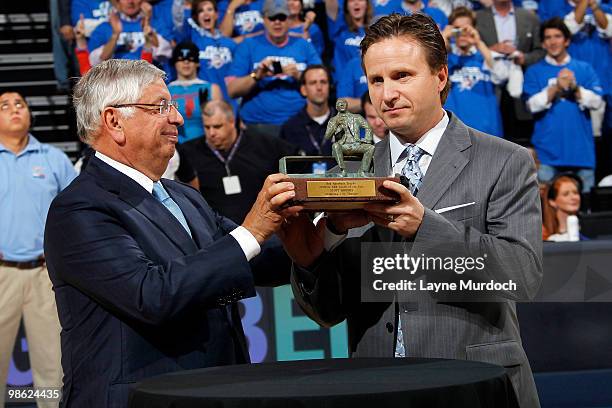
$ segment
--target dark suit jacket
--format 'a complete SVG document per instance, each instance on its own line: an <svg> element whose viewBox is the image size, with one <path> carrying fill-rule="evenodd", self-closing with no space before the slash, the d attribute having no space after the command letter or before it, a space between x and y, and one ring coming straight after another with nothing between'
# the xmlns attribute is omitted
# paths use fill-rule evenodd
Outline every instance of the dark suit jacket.
<svg viewBox="0 0 612 408"><path fill-rule="evenodd" d="M484 134L466 126L449 111L450 121L433 157L417 196L425 208L423 221L414 239L404 242L408 254L415 257L457 255L477 257L486 252L486 277L482 272L473 274L475 279L503 282L513 279L518 285L517 291L500 294L502 298L495 302L455 302L436 298L429 293L396 292L387 302L362 302L360 272L362 268L360 253L369 249L360 245L364 242L393 242L402 240L388 228L372 227L360 238L347 239L330 253L323 254L314 268L306 269L293 266L292 285L296 300L308 315L322 325L331 326L347 318L350 354L355 357L393 357L398 320L401 319L407 356L475 360L506 366L522 408L531 408L539 406L537 393L528 361L522 346L514 301L531 299L538 290L542 277L541 218L535 164L526 149L496 137ZM389 137L375 146L375 176L387 176L391 173ZM476 203L439 214L435 210L472 202ZM437 277L429 273L426 280Z"/></svg>
<svg viewBox="0 0 612 408"><path fill-rule="evenodd" d="M194 188L168 180L162 181L166 189L182 210L193 234L193 240L168 210L149 193L134 181L94 156L79 177L54 200L49 211L45 235L45 251L49 273L55 292L61 326L62 364L64 372L63 407L127 407L129 385L144 378L173 371L248 362L248 352L235 301L255 295L253 270L275 268L263 257L262 265L249 265L237 241L227 234L236 227L234 223L214 213Z"/></svg>

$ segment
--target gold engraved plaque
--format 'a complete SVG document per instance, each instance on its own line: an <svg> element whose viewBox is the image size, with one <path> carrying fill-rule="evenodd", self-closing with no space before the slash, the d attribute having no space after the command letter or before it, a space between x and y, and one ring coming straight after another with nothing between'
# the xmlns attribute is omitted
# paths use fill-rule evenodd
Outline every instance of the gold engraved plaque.
<svg viewBox="0 0 612 408"><path fill-rule="evenodd" d="M376 197L376 184L374 180L370 179L359 180L353 179L351 180L341 180L307 181L307 196L310 198L337 197Z"/></svg>

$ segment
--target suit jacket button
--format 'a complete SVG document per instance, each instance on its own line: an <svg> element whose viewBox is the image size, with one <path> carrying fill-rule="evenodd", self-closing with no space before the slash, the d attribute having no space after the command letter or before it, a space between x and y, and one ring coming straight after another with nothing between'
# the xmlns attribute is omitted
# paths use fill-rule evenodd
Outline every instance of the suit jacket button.
<svg viewBox="0 0 612 408"><path fill-rule="evenodd" d="M393 328L394 330L393 324L389 322L386 323L386 328L389 333L393 333Z"/></svg>

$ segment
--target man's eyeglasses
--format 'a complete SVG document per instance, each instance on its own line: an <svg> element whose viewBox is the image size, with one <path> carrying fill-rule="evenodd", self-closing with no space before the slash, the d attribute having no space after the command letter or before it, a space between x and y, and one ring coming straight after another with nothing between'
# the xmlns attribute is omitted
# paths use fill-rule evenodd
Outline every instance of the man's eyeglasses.
<svg viewBox="0 0 612 408"><path fill-rule="evenodd" d="M171 100L169 101L164 99L158 104L133 103L129 104L110 105L110 107L116 108L133 107L147 109L147 107L153 107L157 108L160 115L169 115L173 106L178 112L178 105L177 101Z"/></svg>
<svg viewBox="0 0 612 408"><path fill-rule="evenodd" d="M271 22L278 21L283 22L287 20L287 15L283 14L278 14L271 16L267 17Z"/></svg>

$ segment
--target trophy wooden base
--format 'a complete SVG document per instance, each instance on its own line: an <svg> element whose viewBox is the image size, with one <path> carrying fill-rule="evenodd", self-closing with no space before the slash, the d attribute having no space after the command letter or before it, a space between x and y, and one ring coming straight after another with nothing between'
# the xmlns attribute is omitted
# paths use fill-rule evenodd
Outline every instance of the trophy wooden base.
<svg viewBox="0 0 612 408"><path fill-rule="evenodd" d="M360 209L369 203L395 204L400 197L394 192L383 187L382 184L386 179L400 183L398 177L369 177L363 178L341 177L311 177L301 178L293 177L289 180L295 185L296 196L289 205L299 205L310 211L344 211Z"/></svg>

